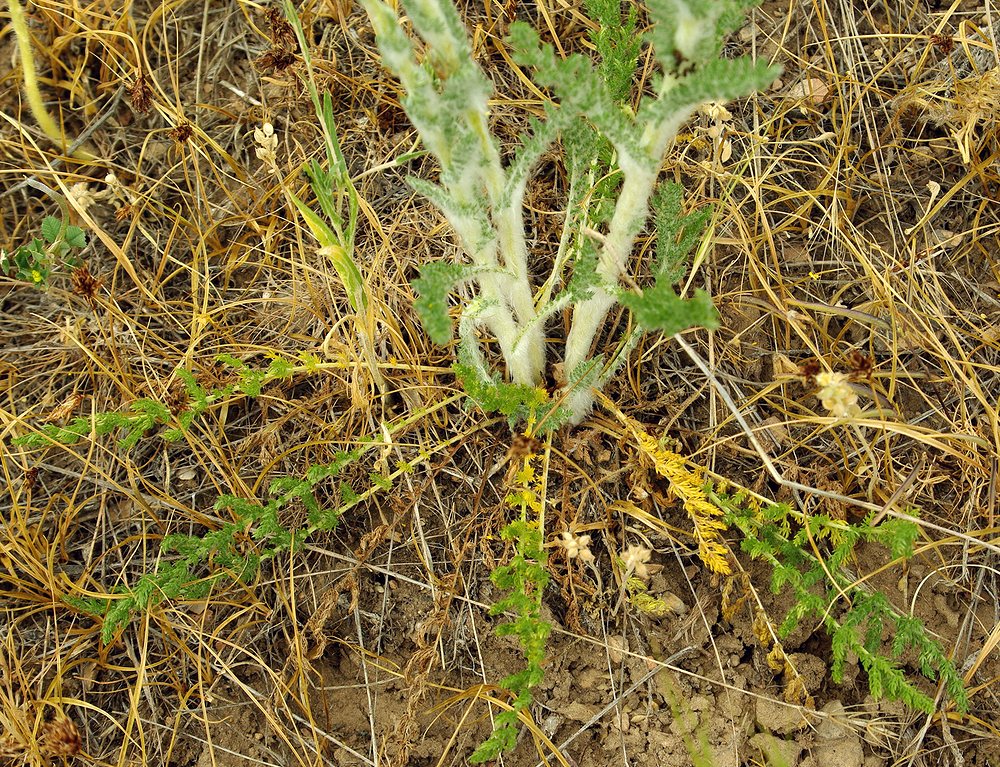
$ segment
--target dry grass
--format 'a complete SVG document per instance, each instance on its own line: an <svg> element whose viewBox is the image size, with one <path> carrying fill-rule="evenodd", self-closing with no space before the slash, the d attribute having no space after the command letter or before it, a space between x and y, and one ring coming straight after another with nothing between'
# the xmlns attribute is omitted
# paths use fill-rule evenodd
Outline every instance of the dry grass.
<svg viewBox="0 0 1000 767"><path fill-rule="evenodd" d="M443 219L403 184L405 173L434 174L430 160L370 173L416 145L363 13L346 2L305 4L318 88L334 95L341 142L364 202L356 256L368 281L384 397L366 363L339 280L287 202L286 192L309 198L303 163L321 153L322 139L288 35L258 3L36 2L27 11L43 96L66 136L99 159L73 157L37 130L27 108L9 26L0 37L0 248L27 242L56 207L44 188L64 193L84 182L100 199L71 195L72 220L89 232L85 273L55 275L45 292L0 276L0 599L5 639L0 645L0 758L37 765L65 756L92 764L458 764L488 730L486 701L507 705L495 683L518 662L514 647L491 637L489 570L510 555L496 535L504 523L507 427L457 405L448 351L430 345L413 313L410 283L419 264L457 252ZM861 558L858 572L938 631L970 687L971 713L925 716L865 704L864 687L811 681L817 701L842 700L871 753L897 764L995 764L1000 588L997 577L1000 350L996 7L959 1L946 8L818 1L765 3L730 46L783 63L782 81L766 93L694 122L665 163L666 174L684 180L692 204L715 203L717 239L690 279L710 289L723 315L723 330L688 335L692 356L670 340L646 339L608 391L621 409L709 472L771 497L849 519L919 507L925 527L909 571ZM718 584L695 566L684 516L632 491L648 479L617 418L599 411L576 434L556 436L550 453L547 540L570 527L602 541L594 574L575 569L552 549L554 653L532 727L539 753L523 743L511 764L674 763L635 733L665 727L709 695L733 719L710 737L720 764L759 763L760 752L735 735L756 698L781 698L782 680L753 672L754 641L738 622L719 619ZM249 585L220 582L206 601L161 603L102 647L98 625L63 599L107 594L155 568L163 535L216 529L232 519L212 507L220 493L260 499L274 476L296 475L371 436L384 441L347 478L359 493L403 459L417 467L294 556L278 557ZM10 439L72 416L122 410L139 398L184 404L177 368L189 369L208 388L233 381L215 356L228 353L256 367L306 352L320 363L267 386L258 398L233 397L210 407L177 444L151 436L124 452L110 436L33 450L11 447ZM575 3L496 3L463 5L477 55L497 83L497 133L511 143L542 97L511 64L503 39L513 14L536 23L565 51L585 49L586 23ZM645 539L691 613L657 623L622 606L609 555ZM849 425L835 423L792 370L809 362L853 374L867 412ZM561 170L552 162L542 167L529 218L541 250L558 240ZM564 709L586 661L597 665L602 704L575 718ZM275 174L256 158L251 134L267 120L280 136ZM760 582L761 571L744 562L743 587L764 613L780 609ZM823 659L823 640L802 636L799 653ZM322 500L340 503L333 485Z"/></svg>

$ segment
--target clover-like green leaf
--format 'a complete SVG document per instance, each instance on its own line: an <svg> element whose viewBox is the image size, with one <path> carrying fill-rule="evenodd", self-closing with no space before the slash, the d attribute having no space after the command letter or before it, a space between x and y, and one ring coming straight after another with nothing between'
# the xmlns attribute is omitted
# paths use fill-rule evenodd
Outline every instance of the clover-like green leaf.
<svg viewBox="0 0 1000 767"><path fill-rule="evenodd" d="M50 244L54 243L58 238L63 228L63 220L52 216L46 216L43 221L41 227L41 233L46 242Z"/></svg>

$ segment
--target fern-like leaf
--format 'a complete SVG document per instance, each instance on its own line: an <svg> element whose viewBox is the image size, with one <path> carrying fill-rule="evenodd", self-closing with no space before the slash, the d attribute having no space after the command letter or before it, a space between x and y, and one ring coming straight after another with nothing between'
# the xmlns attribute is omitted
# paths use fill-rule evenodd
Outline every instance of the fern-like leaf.
<svg viewBox="0 0 1000 767"><path fill-rule="evenodd" d="M652 462L656 472L670 483L671 492L681 500L690 520L693 524L700 558L713 573L730 574L731 568L727 556L727 550L720 535L726 528L721 509L709 501L704 489L704 481L698 472L688 468L683 457L660 446L655 439L635 423L631 421L630 428L642 453Z"/></svg>
<svg viewBox="0 0 1000 767"><path fill-rule="evenodd" d="M636 320L645 330L661 330L665 335L673 335L693 327L717 328L720 323L719 315L707 293L703 290L696 290L692 298L683 300L668 283L662 281L650 288L645 290L642 296L626 291L621 292L620 302L631 310Z"/></svg>
<svg viewBox="0 0 1000 767"><path fill-rule="evenodd" d="M482 272L482 268L459 264L442 262L432 262L420 268L420 277L412 282L412 286L419 294L414 306L426 331L434 343L445 345L452 340L452 324L448 312L448 294L457 285Z"/></svg>

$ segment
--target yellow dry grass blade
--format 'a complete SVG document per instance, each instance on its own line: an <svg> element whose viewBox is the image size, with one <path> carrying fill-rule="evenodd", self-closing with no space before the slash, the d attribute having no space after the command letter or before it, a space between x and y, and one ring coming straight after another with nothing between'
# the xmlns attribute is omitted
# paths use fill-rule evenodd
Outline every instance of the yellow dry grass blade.
<svg viewBox="0 0 1000 767"><path fill-rule="evenodd" d="M981 647L975 661L966 672L963 679L964 683L968 685L972 682L983 663L1000 644L1000 621L995 625Z"/></svg>

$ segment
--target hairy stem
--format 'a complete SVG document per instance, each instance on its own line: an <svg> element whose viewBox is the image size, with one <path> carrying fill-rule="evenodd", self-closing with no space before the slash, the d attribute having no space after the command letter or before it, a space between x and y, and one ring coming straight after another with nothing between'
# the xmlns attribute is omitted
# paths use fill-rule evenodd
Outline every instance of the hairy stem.
<svg viewBox="0 0 1000 767"><path fill-rule="evenodd" d="M607 236L601 250L597 270L605 286L596 288L592 296L574 307L570 331L567 338L565 357L565 374L570 377L578 366L590 357L590 351L596 336L602 327L607 314L618 299L607 289L616 286L627 265L627 261L636 237L645 220L648 202L655 183L658 169L653 162L645 166L637 165L624 169L624 181ZM593 397L590 391L574 391L569 396L569 405L574 415L574 422L579 423L592 407Z"/></svg>

